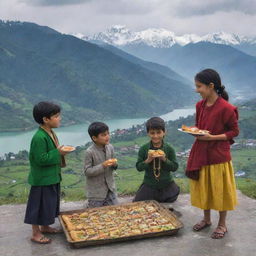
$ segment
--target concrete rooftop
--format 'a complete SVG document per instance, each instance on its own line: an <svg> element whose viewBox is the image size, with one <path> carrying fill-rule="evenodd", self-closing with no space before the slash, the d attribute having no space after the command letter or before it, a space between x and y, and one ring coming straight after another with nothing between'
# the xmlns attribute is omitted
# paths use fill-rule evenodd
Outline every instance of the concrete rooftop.
<svg viewBox="0 0 256 256"><path fill-rule="evenodd" d="M77 249L70 248L67 242L64 234L49 235L53 240L51 244L43 245L34 244L30 241L31 227L23 223L25 209L25 205L6 205L0 206L0 256L31 256L35 255L40 256L71 256L82 255L97 256L101 255L108 256L118 256L123 255L142 256L146 255L163 256L226 256L252 256L256 255L256 200L251 199L243 195L238 190L239 201L239 205L235 211L228 213L227 225L229 230L224 239L216 240L209 238L217 222L218 216L217 212L213 212L212 217L213 225L209 228L200 232L192 232L192 226L202 218L202 211L191 206L188 193L179 196L178 201L171 205L183 215L179 218L184 223L184 228L179 231L177 235L130 241ZM84 208L84 202L63 202L61 205L61 211L69 210ZM122 198L120 202L130 202L132 198ZM59 226L58 219L54 226Z"/></svg>

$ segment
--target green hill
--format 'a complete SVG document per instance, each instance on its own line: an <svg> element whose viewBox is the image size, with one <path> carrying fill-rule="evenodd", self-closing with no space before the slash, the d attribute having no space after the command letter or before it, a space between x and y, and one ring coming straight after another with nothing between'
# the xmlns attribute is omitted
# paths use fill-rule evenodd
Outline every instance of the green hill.
<svg viewBox="0 0 256 256"><path fill-rule="evenodd" d="M189 86L193 86L193 83L192 85L191 81L180 75L168 67L154 62L145 61L132 55L127 53L128 52L122 51L122 50L111 45L105 44L101 42L95 41L99 44L98 45L112 52L117 55L122 57L132 62L140 65L150 70L160 73L160 74L169 78L173 80L176 80L189 85Z"/></svg>
<svg viewBox="0 0 256 256"><path fill-rule="evenodd" d="M89 121L97 119L141 117L147 115L154 115L170 111L175 108L190 104L193 93L191 88L186 84L171 78L128 60L94 44L86 42L69 35L64 35L52 29L31 23L13 22L0 22L0 114L3 121L0 125L0 130L12 130L27 129L34 125L31 116L31 110L34 103L40 100L52 100L60 103L64 110L64 124L68 124Z"/></svg>

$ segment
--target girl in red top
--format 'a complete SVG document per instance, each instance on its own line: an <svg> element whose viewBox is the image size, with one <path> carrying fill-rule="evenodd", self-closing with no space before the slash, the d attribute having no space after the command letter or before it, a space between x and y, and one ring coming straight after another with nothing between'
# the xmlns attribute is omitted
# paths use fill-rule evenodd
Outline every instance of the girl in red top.
<svg viewBox="0 0 256 256"><path fill-rule="evenodd" d="M211 219L210 210L213 209L219 211L219 221L217 227L210 237L217 239L223 238L227 231L226 222L227 210L233 210L237 203L236 188L230 150L230 144L234 143L233 138L239 134L238 123L238 115L237 108L228 103L228 95L223 86L219 75L215 70L209 69L205 69L197 74L195 77L196 92L200 94L203 99L196 104L196 125L199 129L208 130L209 134L201 136L197 136L191 150L187 165L186 174L190 178L190 184L191 204L204 210L204 219L192 227L195 231L199 231L211 225Z"/></svg>

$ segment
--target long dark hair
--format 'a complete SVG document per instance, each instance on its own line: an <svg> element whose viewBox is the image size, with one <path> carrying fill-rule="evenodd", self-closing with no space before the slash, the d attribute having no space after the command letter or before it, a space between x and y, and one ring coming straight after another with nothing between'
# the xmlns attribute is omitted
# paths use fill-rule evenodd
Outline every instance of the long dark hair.
<svg viewBox="0 0 256 256"><path fill-rule="evenodd" d="M219 75L215 70L211 69L206 69L196 74L195 79L195 80L200 82L208 86L211 83L215 84L214 85L214 89L217 93L219 95L224 99L227 101L229 100L229 97L224 85L222 85L220 76Z"/></svg>

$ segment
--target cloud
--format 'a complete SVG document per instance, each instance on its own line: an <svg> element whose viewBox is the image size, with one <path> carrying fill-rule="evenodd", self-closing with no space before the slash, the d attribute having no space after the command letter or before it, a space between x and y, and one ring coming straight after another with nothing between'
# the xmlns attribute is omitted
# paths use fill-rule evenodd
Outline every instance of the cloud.
<svg viewBox="0 0 256 256"><path fill-rule="evenodd" d="M105 0L94 0L94 3L97 3L98 9L106 14L117 15L121 15L119 14L126 15L130 15L132 16L138 14L145 15L143 14L151 13L154 8L157 7L157 2L160 0L138 0L140 1L132 0L109 0L111 1Z"/></svg>
<svg viewBox="0 0 256 256"><path fill-rule="evenodd" d="M202 0L189 1L183 0L179 0L176 6L177 15L184 16L196 16L212 14L219 12L230 12L235 11L251 15L256 14L256 1L254 0L212 0L208 1ZM171 3L170 6L171 8Z"/></svg>
<svg viewBox="0 0 256 256"><path fill-rule="evenodd" d="M81 33L88 35L104 31L109 27L116 24L124 24L133 31L138 31L149 28L163 28L174 31L178 36L187 33L195 33L201 35L208 33L222 31L230 32L242 35L256 36L255 32L252 28L253 24L256 24L256 0L196 0L192 1L182 0L174 0L170 1L164 0L65 0L0 0L0 15L1 19L27 21L33 22L41 25L45 25L64 33Z"/></svg>
<svg viewBox="0 0 256 256"><path fill-rule="evenodd" d="M29 5L42 6L56 6L61 5L59 6L67 5L71 5L85 3L92 0L20 0L20 1L25 3Z"/></svg>

